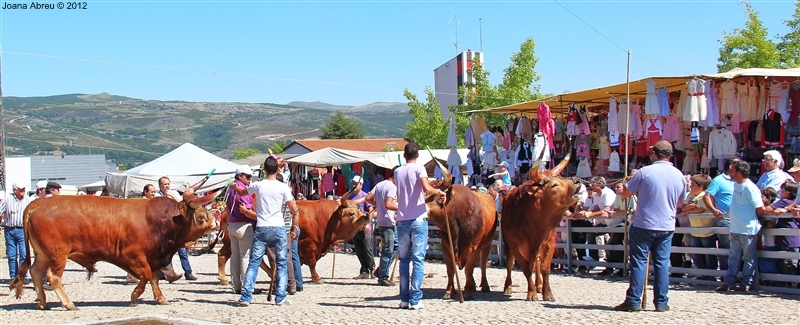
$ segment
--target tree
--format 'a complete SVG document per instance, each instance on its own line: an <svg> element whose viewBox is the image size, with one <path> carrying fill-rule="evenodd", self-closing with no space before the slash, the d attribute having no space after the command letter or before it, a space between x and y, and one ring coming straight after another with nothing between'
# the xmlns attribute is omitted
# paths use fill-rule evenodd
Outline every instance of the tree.
<svg viewBox="0 0 800 325"><path fill-rule="evenodd" d="M322 127L322 132L321 139L359 139L364 138L364 131L362 125L345 116L342 112L337 110L326 125Z"/></svg>
<svg viewBox="0 0 800 325"><path fill-rule="evenodd" d="M776 44L767 37L768 31L760 19L757 11L753 10L751 6L745 2L745 13L748 18L744 29L736 28L730 34L723 31L723 38L719 41L722 46L719 50L719 55L717 68L719 72L725 72L737 68L777 68L780 66L778 53Z"/></svg>
<svg viewBox="0 0 800 325"><path fill-rule="evenodd" d="M441 110L434 93L427 85L424 91L426 95L426 102L423 103L418 100L416 95L412 93L407 89L404 90L404 95L409 102L409 112L412 116L412 121L407 124L407 129L405 133L405 137L415 142L422 148L428 147L433 148L446 148L446 142L448 127L441 114Z"/></svg>
<svg viewBox="0 0 800 325"><path fill-rule="evenodd" d="M233 160L237 160L249 157L255 155L259 154L262 152L261 151L255 148L250 148L246 149L233 149Z"/></svg>
<svg viewBox="0 0 800 325"><path fill-rule="evenodd" d="M279 154L283 153L285 148L290 142L291 141L286 140L282 141L277 141L273 142L271 146L268 148L272 150L274 154Z"/></svg>
<svg viewBox="0 0 800 325"><path fill-rule="evenodd" d="M792 19L783 21L785 25L789 28L789 32L783 36L777 46L777 48L780 59L781 68L796 68L800 67L800 0L797 0L795 10Z"/></svg>

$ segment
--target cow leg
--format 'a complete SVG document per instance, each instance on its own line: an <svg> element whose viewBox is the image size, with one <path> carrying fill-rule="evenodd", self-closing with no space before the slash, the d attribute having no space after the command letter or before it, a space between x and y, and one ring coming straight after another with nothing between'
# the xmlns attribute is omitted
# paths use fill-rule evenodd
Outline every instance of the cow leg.
<svg viewBox="0 0 800 325"><path fill-rule="evenodd" d="M491 250L491 240L489 244L482 248L480 252L480 259L479 259L481 271L481 284L480 284L482 292L486 293L490 292L490 286L488 285L488 281L486 275L486 271L488 267L487 263Z"/></svg>
<svg viewBox="0 0 800 325"><path fill-rule="evenodd" d="M49 271L49 267L50 261L46 254L38 254L35 259L31 267L30 272L32 280L37 296L37 308L41 310L47 310L51 309L47 306L46 299L46 295L42 283L44 276L45 269Z"/></svg>
<svg viewBox="0 0 800 325"><path fill-rule="evenodd" d="M481 257L480 252L476 251L472 251L468 256L464 270L465 275L464 298L466 300L473 300L476 289L476 285L473 273L476 264ZM482 268L485 268L486 260L481 260Z"/></svg>
<svg viewBox="0 0 800 325"><path fill-rule="evenodd" d="M218 278L222 285L229 285L230 283L227 278L225 268L228 261L230 257L230 255L225 256L223 253L222 248L218 253Z"/></svg>
<svg viewBox="0 0 800 325"><path fill-rule="evenodd" d="M73 302L69 298L63 288L62 277L66 264L66 258L61 261L52 261L51 266L47 273L47 276L50 282L50 284L61 301L63 306L68 310L74 310L76 309Z"/></svg>
<svg viewBox="0 0 800 325"><path fill-rule="evenodd" d="M551 291L549 280L549 276L551 272L550 266L552 262L552 258L555 250L555 244L554 240L550 244L542 246L541 256L545 257L541 262L539 269L541 269L539 273L541 278L536 280L541 282L541 287L542 299L545 301L555 302L555 299Z"/></svg>
<svg viewBox="0 0 800 325"><path fill-rule="evenodd" d="M450 299L454 288L454 281L453 281L456 270L453 260L449 253L450 253L449 243L442 240L441 244L443 256L445 262L448 279L443 299Z"/></svg>
<svg viewBox="0 0 800 325"><path fill-rule="evenodd" d="M535 278L536 290L537 294L542 292L542 274L541 269L543 264L539 258L538 257L534 264L534 274Z"/></svg>
<svg viewBox="0 0 800 325"><path fill-rule="evenodd" d="M537 262L529 263L530 262L520 260L520 265L526 278L528 286L527 291L526 301L538 301L538 295L536 291L536 287L535 282L533 278L534 274L534 267Z"/></svg>
<svg viewBox="0 0 800 325"><path fill-rule="evenodd" d="M511 276L513 268L515 261L514 255L510 251L506 251L506 268L507 274L504 286L504 294L509 294L509 295L513 293L512 284L512 280Z"/></svg>
<svg viewBox="0 0 800 325"><path fill-rule="evenodd" d="M310 259L307 261L309 261L308 265L311 273L311 276L313 283L318 284L322 284L324 283L319 275L316 270L316 260L314 259Z"/></svg>
<svg viewBox="0 0 800 325"><path fill-rule="evenodd" d="M151 275L150 282L151 286L154 296L154 298L158 304L163 305L168 305L169 303L167 299L164 296L158 284L160 278L157 272L152 272L152 277ZM143 278L137 288L138 290L140 285L143 291L146 283Z"/></svg>

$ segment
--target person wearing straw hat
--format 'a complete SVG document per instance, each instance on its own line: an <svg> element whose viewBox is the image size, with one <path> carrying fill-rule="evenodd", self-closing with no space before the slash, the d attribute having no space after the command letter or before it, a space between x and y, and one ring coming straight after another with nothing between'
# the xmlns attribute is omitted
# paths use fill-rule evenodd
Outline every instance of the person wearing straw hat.
<svg viewBox="0 0 800 325"><path fill-rule="evenodd" d="M665 140L660 140L651 148L650 155L651 165L641 168L624 186L622 197L627 198L635 194L638 196L637 209L629 232L631 273L629 285L624 302L613 309L617 311L642 311L643 296L646 289L645 282L648 272L647 268L648 258L652 256L652 262L655 272L655 278L653 282L653 300L656 312L668 311L669 258L671 251L671 243L674 231L677 209L685 198L685 180L680 170L674 167L670 161L673 151L672 144Z"/></svg>
<svg viewBox="0 0 800 325"><path fill-rule="evenodd" d="M23 228L23 213L27 206L32 202L32 198L26 195L26 185L22 182L14 182L12 185L13 192L7 194L0 204L0 223L3 227L6 250L6 254L8 261L10 278L13 279L17 276L18 266L22 263L26 256L27 252Z"/></svg>

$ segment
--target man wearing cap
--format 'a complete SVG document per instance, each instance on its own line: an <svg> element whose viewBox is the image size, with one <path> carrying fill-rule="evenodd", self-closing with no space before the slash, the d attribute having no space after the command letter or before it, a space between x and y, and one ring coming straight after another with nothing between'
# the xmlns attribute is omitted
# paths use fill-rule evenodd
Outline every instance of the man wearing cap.
<svg viewBox="0 0 800 325"><path fill-rule="evenodd" d="M373 251L374 247L374 240L371 228L370 222L353 237L354 249L361 265L359 275L353 279L368 279L372 277L372 273L375 268ZM361 199L367 197L367 193L362 190L363 181L360 175L355 175L351 181L352 186L352 190L348 200L352 201ZM369 210L371 205L365 200L357 205L357 206L368 215L371 215Z"/></svg>
<svg viewBox="0 0 800 325"><path fill-rule="evenodd" d="M183 201L183 198L177 191L170 189L171 185L170 179L166 176L163 176L158 180L159 184L159 191L155 193L155 197L168 197L174 200L179 202ZM182 269L184 270L184 276L186 280L197 280L197 277L193 275L193 273L188 257L188 253L186 247L181 247L178 251L178 255L181 262Z"/></svg>
<svg viewBox="0 0 800 325"><path fill-rule="evenodd" d="M37 182L37 186L35 195L34 199L39 198L45 198L46 196L46 191L47 181L42 180Z"/></svg>
<svg viewBox="0 0 800 325"><path fill-rule="evenodd" d="M593 227L615 227L623 221L623 218L619 218L609 219L613 212L613 206L616 199L616 193L611 189L607 187L605 178L601 176L593 176L590 181L590 195L587 201L587 210L578 212L579 213L572 215L578 218L594 218L599 217L602 219L594 219ZM606 245L606 232L601 233L587 234L590 243L593 237L596 245ZM600 260L607 260L607 252L604 250L590 250L590 255ZM613 268L607 268L599 275L611 275L613 272Z"/></svg>
<svg viewBox="0 0 800 325"><path fill-rule="evenodd" d="M396 234L397 189L394 180L394 172L397 168L396 166L392 171L388 178L378 183L366 197L365 200L370 204L376 207L376 223L380 232L382 247L380 261L377 272L378 284L382 286L390 286L394 285L389 273L389 269L396 257L398 250L398 244Z"/></svg>
<svg viewBox="0 0 800 325"><path fill-rule="evenodd" d="M792 179L791 176L782 170L783 166L783 162L782 155L776 150L768 150L763 153L763 158L762 160L765 172L761 176L756 184L757 187L762 190L767 187L771 187L777 191L780 196L780 186L788 179Z"/></svg>
<svg viewBox="0 0 800 325"><path fill-rule="evenodd" d="M228 231L230 235L231 245L231 253L230 266L233 289L235 293L240 295L245 271L242 266L249 262L251 247L253 242L253 238L256 216L253 206L253 198L249 195L239 195L233 189L229 189L226 202L226 208L229 214ZM240 187L245 188L250 185L253 173L249 166L245 165L240 165L235 172L235 183Z"/></svg>
<svg viewBox="0 0 800 325"><path fill-rule="evenodd" d="M624 186L622 197L627 198L636 194L638 199L637 206L633 223L629 230L631 275L625 301L613 309L619 311L641 311L641 301L644 290L644 280L648 273L646 265L650 255L654 269L653 294L653 301L656 311L661 312L668 311L669 258L671 251L671 242L674 231L677 209L685 198L686 183L682 173L669 162L673 152L671 143L665 140L660 140L652 147L649 158L654 163L641 169Z"/></svg>
<svg viewBox="0 0 800 325"><path fill-rule="evenodd" d="M60 192L61 186L59 183L55 182L47 182L45 189L45 193L46 193L45 197L50 197L60 195Z"/></svg>
<svg viewBox="0 0 800 325"><path fill-rule="evenodd" d="M0 204L0 222L4 231L4 236L9 267L9 275L12 280L17 276L18 267L26 257L26 246L23 228L23 212L33 199L26 195L26 185L21 182L16 182L12 184L13 191L7 194Z"/></svg>

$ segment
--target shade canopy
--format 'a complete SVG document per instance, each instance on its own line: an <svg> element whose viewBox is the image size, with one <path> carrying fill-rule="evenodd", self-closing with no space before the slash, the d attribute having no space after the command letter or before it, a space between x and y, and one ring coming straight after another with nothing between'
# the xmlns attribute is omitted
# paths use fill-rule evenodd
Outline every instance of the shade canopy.
<svg viewBox="0 0 800 325"><path fill-rule="evenodd" d="M209 179L197 192L202 192L221 187L232 176L239 165L212 154L190 143L186 143L172 151L149 162L121 173L107 172L105 181L108 192L114 195L126 197L139 195L146 184L152 184L158 187L158 179L163 176L170 177L171 189L180 191L184 191L190 186L199 181L214 169L215 171Z"/></svg>
<svg viewBox="0 0 800 325"><path fill-rule="evenodd" d="M324 149L319 150L292 158L286 162L315 167L321 167L355 163L367 161L379 167L390 169L394 167L405 163L402 151L388 152L374 152L358 151L339 149L329 147ZM433 155L443 161L447 161L450 154L451 149L439 149L437 150L432 150ZM424 164L431 160L431 154L426 150L420 150L417 163ZM458 156L460 157L462 162L466 162L469 149L457 149Z"/></svg>

